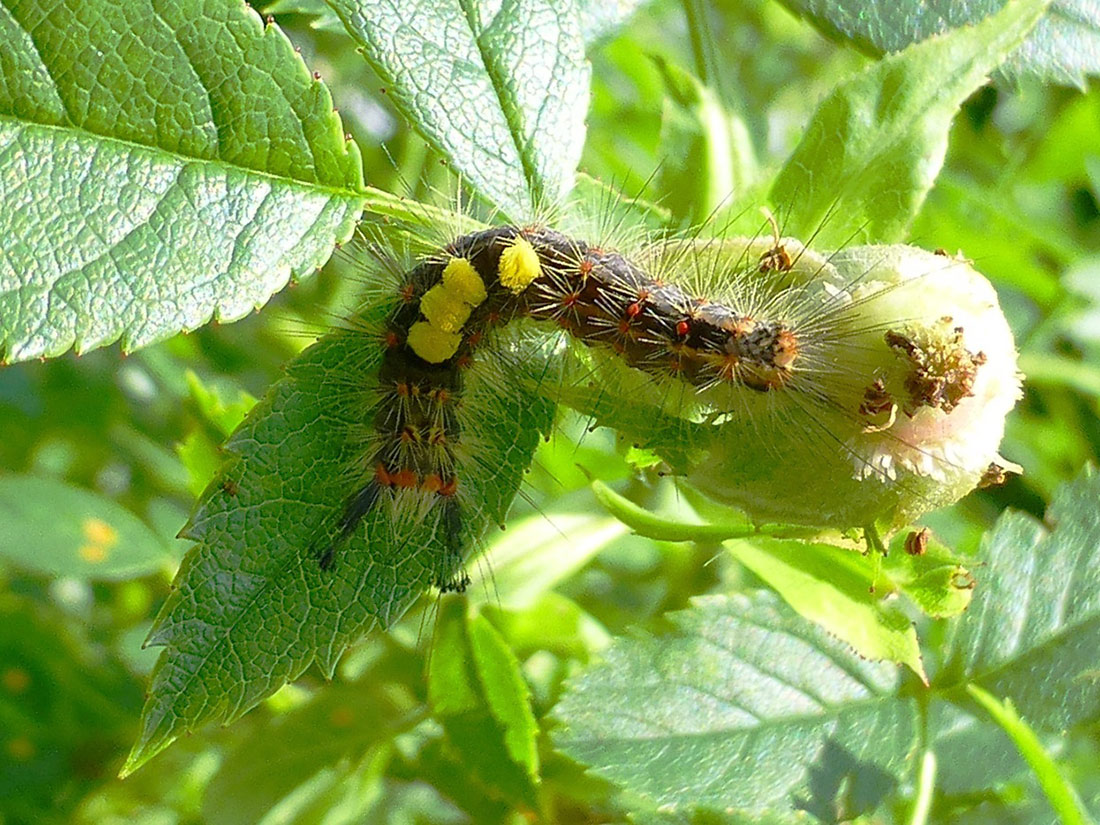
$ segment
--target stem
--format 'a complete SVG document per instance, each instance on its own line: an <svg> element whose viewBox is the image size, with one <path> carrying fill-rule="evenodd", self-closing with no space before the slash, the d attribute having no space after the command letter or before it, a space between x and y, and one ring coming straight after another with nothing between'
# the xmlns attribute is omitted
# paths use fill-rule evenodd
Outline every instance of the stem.
<svg viewBox="0 0 1100 825"><path fill-rule="evenodd" d="M1050 804L1064 825L1092 825L1092 820L1085 811L1073 787L1059 769L1034 732L1018 714L1008 698L1003 703L987 692L974 684L967 684L966 689L968 694L975 699L1012 740L1021 755L1031 768Z"/></svg>
<svg viewBox="0 0 1100 825"><path fill-rule="evenodd" d="M926 825L931 808L937 771L937 762L934 752L928 749L923 754L918 777L916 797L912 814L909 821L909 825Z"/></svg>
<svg viewBox="0 0 1100 825"><path fill-rule="evenodd" d="M864 535L871 557L871 593L875 592L881 577L882 565L882 560L887 554L887 549L874 523L870 523L864 526Z"/></svg>
<svg viewBox="0 0 1100 825"><path fill-rule="evenodd" d="M713 85L714 78L712 70L713 62L707 48L706 10L701 0L682 0L685 15L687 19L691 45L695 63L696 74L704 85Z"/></svg>

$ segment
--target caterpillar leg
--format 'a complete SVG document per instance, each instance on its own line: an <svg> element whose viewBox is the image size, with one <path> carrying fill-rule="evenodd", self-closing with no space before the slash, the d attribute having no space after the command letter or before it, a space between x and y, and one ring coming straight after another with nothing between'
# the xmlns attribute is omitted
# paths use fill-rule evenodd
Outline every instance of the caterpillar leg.
<svg viewBox="0 0 1100 825"><path fill-rule="evenodd" d="M330 570L334 563L337 550L355 530L364 517L371 511L377 502L381 491L381 485L373 479L347 500L344 513L339 524L339 532L332 540L315 548L315 554L319 556L318 565L323 570Z"/></svg>
<svg viewBox="0 0 1100 825"><path fill-rule="evenodd" d="M470 577L462 566L462 543L461 538L462 522L461 505L452 497L445 497L440 499L441 510L438 529L440 530L446 550L446 570L437 574L434 584L442 592L464 592L470 583Z"/></svg>

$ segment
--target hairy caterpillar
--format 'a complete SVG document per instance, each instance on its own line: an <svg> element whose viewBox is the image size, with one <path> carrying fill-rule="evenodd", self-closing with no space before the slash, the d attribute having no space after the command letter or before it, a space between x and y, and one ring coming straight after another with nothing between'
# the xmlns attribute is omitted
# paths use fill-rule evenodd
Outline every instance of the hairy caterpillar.
<svg viewBox="0 0 1100 825"><path fill-rule="evenodd" d="M471 423L463 407L469 373L489 355L501 355L508 380L537 382L538 390L653 449L704 491L763 520L838 527L864 526L877 520L894 527L957 497L1010 465L997 455L1004 419L1019 393L1012 339L992 289L967 263L903 246L846 249L827 258L788 238L663 242L626 256L545 227L505 225L461 235L399 275L388 315L379 326L362 326L357 332L375 336L382 351L365 418L361 473L337 523L312 549L324 570L334 565L340 547L376 508L388 508L391 524L432 518L448 558L440 560L432 581L444 590L466 587L464 515L478 504L463 497ZM515 324L540 327L541 350L499 340Z"/></svg>

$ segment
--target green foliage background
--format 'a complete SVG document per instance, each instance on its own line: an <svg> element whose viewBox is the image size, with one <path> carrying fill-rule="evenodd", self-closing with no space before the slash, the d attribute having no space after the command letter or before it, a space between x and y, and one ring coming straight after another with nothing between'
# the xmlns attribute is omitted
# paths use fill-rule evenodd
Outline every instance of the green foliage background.
<svg viewBox="0 0 1100 825"><path fill-rule="evenodd" d="M0 350L0 483L0 822L840 822L1086 822L1100 814L1100 480L1085 469L1100 452L1100 134L1100 25L1083 2L941 3L915 23L913 3L882 3L860 16L848 2L535 3L423 3L275 0L259 16L235 0L162 0L134 3L2 0L0 17ZM821 243L901 240L965 253L995 283L1018 340L1027 387L1002 450L1026 475L926 518L938 540L920 562L894 547L880 571L852 551L783 534L754 538L739 518L675 488L605 430L567 414L538 449L524 489L466 597L414 601L426 580L414 559L380 560L361 577L321 585L304 569L254 614L234 613L252 584L296 561L281 552L310 527L280 501L334 507L329 473L341 451L318 422L340 408L340 364L362 360L338 339L283 367L363 295L354 257L330 252L350 234L360 210L398 230L452 187L454 169L496 208L522 212L526 192L550 202L574 184L592 202L617 189L658 203L643 219L682 226L714 211L771 202L794 234L812 234L839 199L843 213L823 224ZM503 510L547 411L504 398L503 479L485 481L485 496ZM188 535L198 541L175 591L169 585L192 542L176 536L219 467L222 473ZM271 394L225 450L219 446L274 384ZM153 639L169 648L153 676L157 650L141 647L160 613Z"/></svg>

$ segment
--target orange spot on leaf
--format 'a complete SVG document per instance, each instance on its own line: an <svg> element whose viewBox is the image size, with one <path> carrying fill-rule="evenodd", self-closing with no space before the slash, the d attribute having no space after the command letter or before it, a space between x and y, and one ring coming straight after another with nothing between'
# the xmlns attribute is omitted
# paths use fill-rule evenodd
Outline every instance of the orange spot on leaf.
<svg viewBox="0 0 1100 825"><path fill-rule="evenodd" d="M116 530L105 522L97 518L90 517L85 519L82 525L83 533L87 540L92 543L111 546L117 541L118 535Z"/></svg>
<svg viewBox="0 0 1100 825"><path fill-rule="evenodd" d="M89 543L81 546L78 551L80 558L89 563L99 563L104 561L108 557L107 549L102 545Z"/></svg>
<svg viewBox="0 0 1100 825"><path fill-rule="evenodd" d="M36 753L36 748L32 742L26 737L18 737L7 742L7 750L10 756L15 759L21 761L25 761L31 759Z"/></svg>
<svg viewBox="0 0 1100 825"><path fill-rule="evenodd" d="M17 667L10 667L0 675L0 682L7 691L14 694L18 694L23 692L30 686L31 680L30 676L25 669Z"/></svg>

